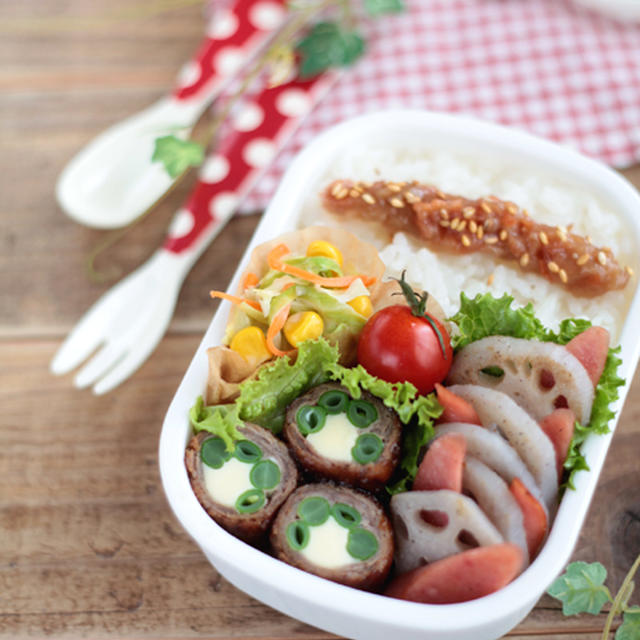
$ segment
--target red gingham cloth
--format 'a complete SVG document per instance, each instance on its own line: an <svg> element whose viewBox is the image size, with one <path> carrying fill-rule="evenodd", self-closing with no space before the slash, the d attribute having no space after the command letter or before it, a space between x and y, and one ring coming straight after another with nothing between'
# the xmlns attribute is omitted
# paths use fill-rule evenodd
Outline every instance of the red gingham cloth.
<svg viewBox="0 0 640 640"><path fill-rule="evenodd" d="M265 208L291 158L318 133L338 122L360 114L389 107L421 108L469 115L517 127L571 146L618 168L640 162L640 24L623 24L578 7L569 0L406 0L407 12L369 21L365 27L369 51L353 68L349 69L293 137L253 190L242 210L249 211Z"/></svg>

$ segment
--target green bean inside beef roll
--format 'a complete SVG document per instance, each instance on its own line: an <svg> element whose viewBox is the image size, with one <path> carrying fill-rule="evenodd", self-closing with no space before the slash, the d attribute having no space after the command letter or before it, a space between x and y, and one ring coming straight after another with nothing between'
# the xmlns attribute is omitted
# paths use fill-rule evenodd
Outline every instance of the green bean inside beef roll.
<svg viewBox="0 0 640 640"><path fill-rule="evenodd" d="M350 586L365 589L374 589L384 582L392 564L394 547L391 525L383 510L375 500L359 491L326 483L303 485L292 493L280 510L274 522L270 536L273 549L278 558L296 567L324 578Z"/></svg>
<svg viewBox="0 0 640 640"><path fill-rule="evenodd" d="M266 533L278 509L297 486L297 469L285 445L270 432L257 425L247 423L239 430L245 439L236 441L233 451L229 451L221 438L203 431L192 438L185 453L185 463L194 493L204 508L215 521L234 535L248 542L255 542Z"/></svg>
<svg viewBox="0 0 640 640"><path fill-rule="evenodd" d="M382 403L379 399L364 391L359 399L352 398L344 387L335 383L327 383L316 387L294 401L287 410L284 433L293 455L305 469L320 477L371 490L379 489L388 481L398 461L400 450L401 424L396 414Z"/></svg>

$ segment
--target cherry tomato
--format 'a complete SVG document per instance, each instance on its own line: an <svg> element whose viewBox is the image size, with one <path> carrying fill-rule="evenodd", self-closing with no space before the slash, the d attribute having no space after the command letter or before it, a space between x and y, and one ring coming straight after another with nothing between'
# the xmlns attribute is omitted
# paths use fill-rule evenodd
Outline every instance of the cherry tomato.
<svg viewBox="0 0 640 640"><path fill-rule="evenodd" d="M452 364L453 354L449 336L442 324L434 318L430 318L440 332L444 345L444 353L437 334L426 318L414 315L409 307L402 305L393 305L384 308L373 315L364 326L358 345L358 361L369 373L389 382L412 382L421 394L430 393L434 388L435 384L444 380Z"/></svg>

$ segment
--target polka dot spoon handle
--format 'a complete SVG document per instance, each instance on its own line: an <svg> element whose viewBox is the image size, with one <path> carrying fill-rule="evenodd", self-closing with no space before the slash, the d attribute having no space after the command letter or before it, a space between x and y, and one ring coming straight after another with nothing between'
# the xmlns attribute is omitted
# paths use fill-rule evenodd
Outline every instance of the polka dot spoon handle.
<svg viewBox="0 0 640 640"><path fill-rule="evenodd" d="M200 171L199 180L184 206L175 216L164 244L164 250L176 254L184 255L186 262L192 263L225 223L277 152L284 144L300 121L326 92L335 78L335 73L328 73L308 80L295 79L277 87L266 88L240 111L232 124L232 129L207 159Z"/></svg>
<svg viewBox="0 0 640 640"><path fill-rule="evenodd" d="M286 17L285 0L237 0L231 6L216 13L207 30L207 35L193 59L184 65L178 76L177 85L171 98L178 102L190 102L207 103L218 94L223 84L245 65L248 58L266 42L272 32L282 25Z"/></svg>

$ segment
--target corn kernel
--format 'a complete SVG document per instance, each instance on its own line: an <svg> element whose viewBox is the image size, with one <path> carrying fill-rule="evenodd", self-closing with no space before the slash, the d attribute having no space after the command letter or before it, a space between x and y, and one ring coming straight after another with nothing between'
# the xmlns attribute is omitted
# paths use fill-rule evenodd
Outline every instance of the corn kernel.
<svg viewBox="0 0 640 640"><path fill-rule="evenodd" d="M310 243L307 249L306 255L310 257L313 256L321 256L333 259L342 267L343 265L343 258L339 249L329 242L319 240Z"/></svg>
<svg viewBox="0 0 640 640"><path fill-rule="evenodd" d="M321 317L318 313L311 311L306 311L293 314L287 320L283 330L286 338L293 347L297 347L301 343L306 340L318 338L322 335L324 327L324 323Z"/></svg>
<svg viewBox="0 0 640 640"><path fill-rule="evenodd" d="M373 311L371 300L369 296L363 295L354 298L347 303L347 304L353 308L356 312L365 317L370 317Z"/></svg>
<svg viewBox="0 0 640 640"><path fill-rule="evenodd" d="M253 326L249 326L237 332L231 341L230 348L238 353L248 361L252 363L258 364L271 358L272 355L267 346L265 334L259 327Z"/></svg>

